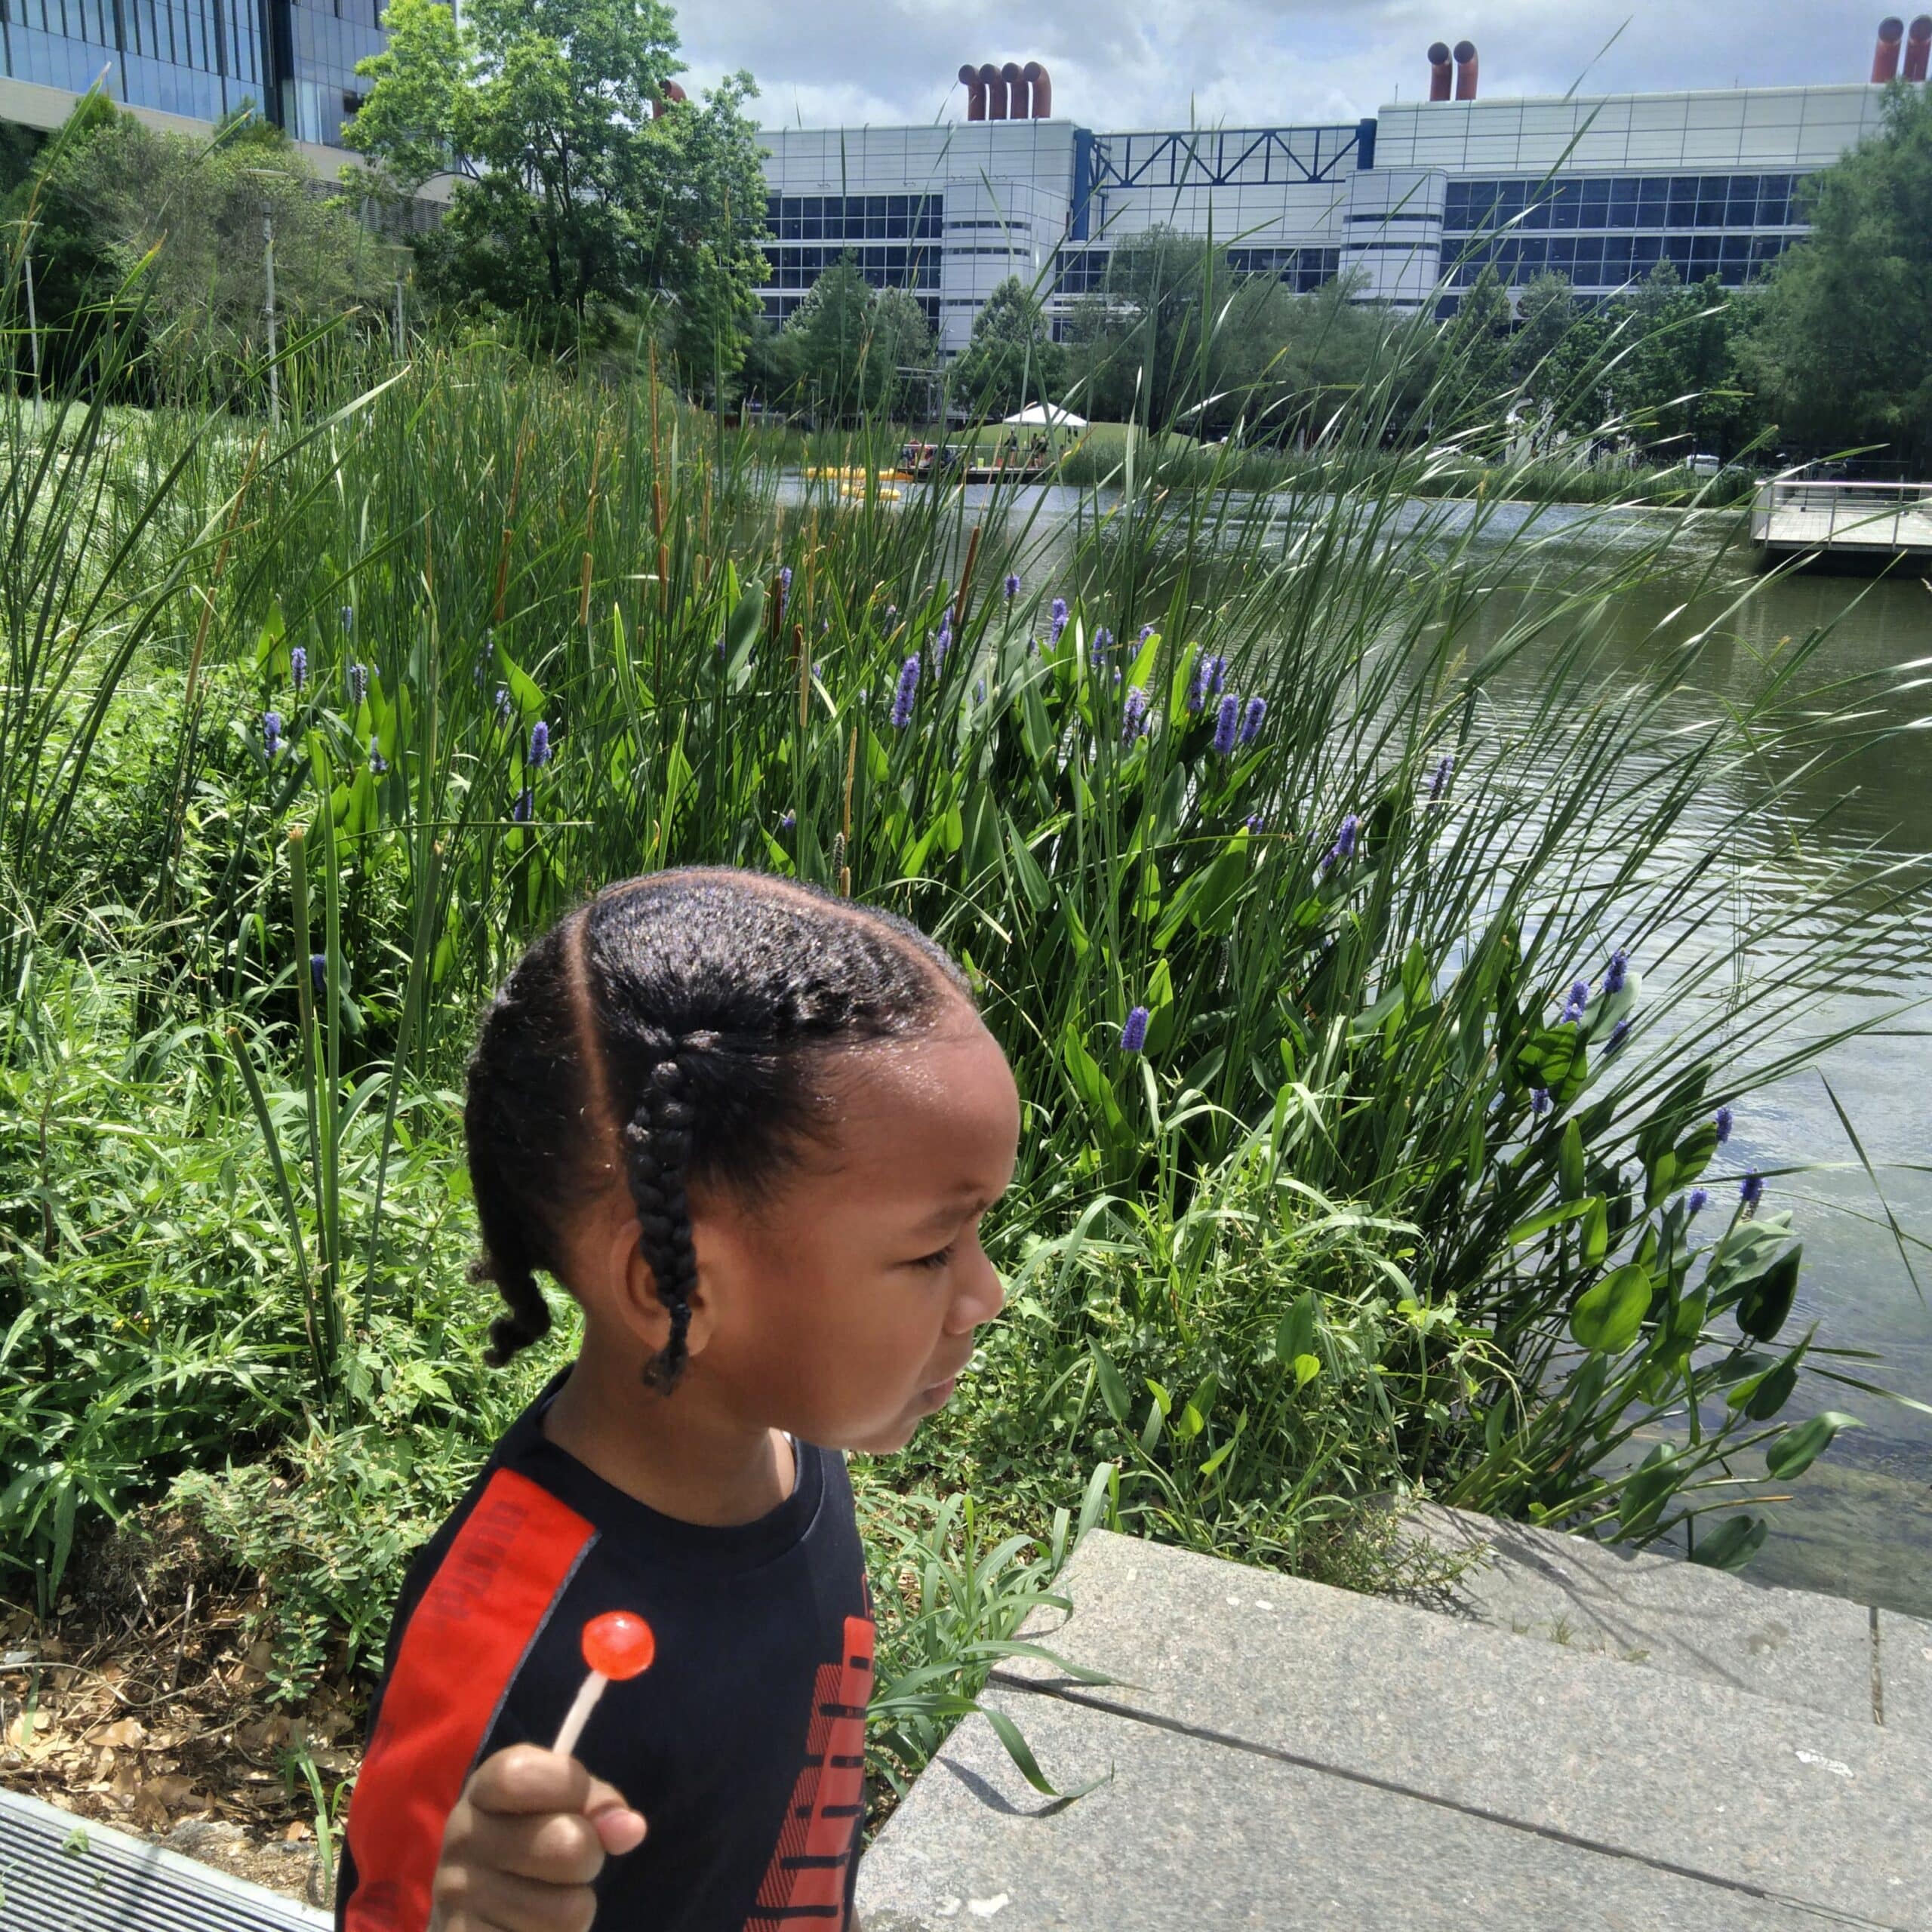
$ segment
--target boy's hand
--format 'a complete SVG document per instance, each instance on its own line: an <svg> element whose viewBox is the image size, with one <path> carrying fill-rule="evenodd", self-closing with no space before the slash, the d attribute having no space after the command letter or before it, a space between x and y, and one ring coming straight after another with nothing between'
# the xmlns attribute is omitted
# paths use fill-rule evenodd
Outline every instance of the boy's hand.
<svg viewBox="0 0 1932 1932"><path fill-rule="evenodd" d="M591 1884L608 1857L632 1850L645 1837L646 1823L612 1786L592 1778L581 1764L533 1745L509 1747L486 1760L472 1775L448 1821L432 1887L432 1932L589 1932L596 1906Z"/></svg>

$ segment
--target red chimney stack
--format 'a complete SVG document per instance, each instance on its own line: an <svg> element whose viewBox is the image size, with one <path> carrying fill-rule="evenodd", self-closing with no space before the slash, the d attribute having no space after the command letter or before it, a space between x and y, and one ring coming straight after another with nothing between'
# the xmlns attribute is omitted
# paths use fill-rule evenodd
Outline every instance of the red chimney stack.
<svg viewBox="0 0 1932 1932"><path fill-rule="evenodd" d="M1008 88L1008 118L1018 119L1028 118L1028 86L1019 63L1008 61L1001 67L1001 76Z"/></svg>
<svg viewBox="0 0 1932 1932"><path fill-rule="evenodd" d="M1901 45L1905 33L1904 23L1897 17L1887 17L1880 23L1871 74L1872 85L1887 84L1898 76Z"/></svg>
<svg viewBox="0 0 1932 1932"><path fill-rule="evenodd" d="M1052 111L1052 95L1051 77L1044 66L1036 60L1027 63L1023 71L1023 77L1031 89L1031 118L1044 119L1051 118Z"/></svg>
<svg viewBox="0 0 1932 1932"><path fill-rule="evenodd" d="M970 122L983 121L986 117L986 98L978 68L970 63L961 64L957 78L968 89L967 119Z"/></svg>
<svg viewBox="0 0 1932 1932"><path fill-rule="evenodd" d="M1923 82L1928 78L1928 57L1932 57L1932 14L1921 14L1912 21L1906 41L1903 75L1907 82Z"/></svg>
<svg viewBox="0 0 1932 1932"><path fill-rule="evenodd" d="M1455 99L1458 101L1474 101L1477 97L1478 70L1477 49L1472 42L1465 38L1457 44L1454 50L1456 71Z"/></svg>
<svg viewBox="0 0 1932 1932"><path fill-rule="evenodd" d="M1037 60L1022 65L1010 60L1002 65L964 63L958 69L958 80L968 89L967 120L1050 118L1052 111L1052 84L1048 70Z"/></svg>
<svg viewBox="0 0 1932 1932"><path fill-rule="evenodd" d="M1429 98L1431 102L1447 102L1451 97L1453 69L1451 50L1447 44L1438 40L1429 47L1427 57L1430 65L1430 86Z"/></svg>
<svg viewBox="0 0 1932 1932"><path fill-rule="evenodd" d="M999 68L992 63L986 62L979 69L979 76L986 100L986 118L991 120L1005 120L1008 117L1008 104L1005 83Z"/></svg>

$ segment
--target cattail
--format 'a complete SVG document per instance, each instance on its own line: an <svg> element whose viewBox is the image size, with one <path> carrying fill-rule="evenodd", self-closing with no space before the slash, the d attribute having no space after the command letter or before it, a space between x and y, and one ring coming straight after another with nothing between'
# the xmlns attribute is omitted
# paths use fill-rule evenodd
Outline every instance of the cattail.
<svg viewBox="0 0 1932 1932"><path fill-rule="evenodd" d="M894 728L904 729L912 722L915 697L921 672L920 656L915 653L906 657L903 666L891 715L891 721Z"/></svg>
<svg viewBox="0 0 1932 1932"><path fill-rule="evenodd" d="M1137 1054L1144 1050L1149 1015L1146 1007L1137 1005L1131 1009L1121 1027L1120 1044L1123 1052Z"/></svg>

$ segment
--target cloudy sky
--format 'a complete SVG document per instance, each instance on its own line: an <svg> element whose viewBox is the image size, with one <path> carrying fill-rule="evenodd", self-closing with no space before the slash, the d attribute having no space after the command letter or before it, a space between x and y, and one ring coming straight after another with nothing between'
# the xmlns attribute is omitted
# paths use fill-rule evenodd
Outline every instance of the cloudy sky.
<svg viewBox="0 0 1932 1932"><path fill-rule="evenodd" d="M1435 38L1477 43L1484 96L1866 80L1883 5L1870 0L675 0L691 80L703 85L733 68L749 69L761 89L755 109L765 125L924 122L964 118L964 91L955 78L961 61L1042 60L1054 77L1056 115L1100 130L1186 126L1191 120L1232 126L1352 120L1392 100L1426 96L1426 47Z"/></svg>

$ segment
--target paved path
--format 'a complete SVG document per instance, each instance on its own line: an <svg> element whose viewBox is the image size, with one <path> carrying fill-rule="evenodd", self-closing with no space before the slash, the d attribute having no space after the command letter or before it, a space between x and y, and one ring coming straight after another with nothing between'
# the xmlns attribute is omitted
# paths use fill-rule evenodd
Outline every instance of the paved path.
<svg viewBox="0 0 1932 1932"><path fill-rule="evenodd" d="M984 1718L962 1724L869 1854L860 1885L866 1932L925 1932L985 1922L1001 1932L1134 1932L1140 1927L1372 1928L1379 1932L1497 1924L1512 1932L1806 1927L1832 1924L1932 1932L1932 1625L1446 1512L1425 1512L1408 1533L1477 1552L1493 1531L1502 1552L1425 1604L1365 1598L1097 1532L1084 1541L1063 1582L1075 1607L1062 1628L1029 1630L1066 1659L1117 1680L1093 1688L1026 1660L998 1672L985 1701L1014 1720L1063 1790L1102 1780L1070 1804L1043 1799L1021 1780Z"/></svg>

